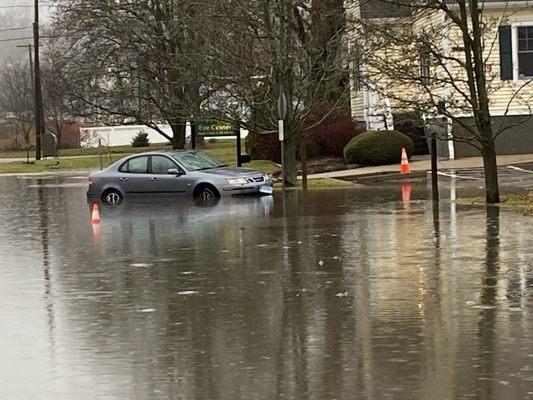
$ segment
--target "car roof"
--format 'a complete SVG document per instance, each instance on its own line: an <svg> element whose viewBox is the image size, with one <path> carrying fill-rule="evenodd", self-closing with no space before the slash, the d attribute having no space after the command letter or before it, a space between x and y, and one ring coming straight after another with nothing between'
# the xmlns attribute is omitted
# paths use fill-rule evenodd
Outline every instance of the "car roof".
<svg viewBox="0 0 533 400"><path fill-rule="evenodd" d="M150 155L164 155L183 154L200 152L197 150L182 149L178 150L157 150L146 152L130 154L128 157L132 157Z"/></svg>

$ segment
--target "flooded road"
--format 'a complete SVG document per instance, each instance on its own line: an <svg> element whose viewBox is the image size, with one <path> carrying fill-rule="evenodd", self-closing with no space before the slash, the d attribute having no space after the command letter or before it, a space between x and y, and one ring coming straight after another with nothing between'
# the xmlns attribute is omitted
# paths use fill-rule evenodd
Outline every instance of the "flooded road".
<svg viewBox="0 0 533 400"><path fill-rule="evenodd" d="M171 199L137 200L101 210L102 221L98 227L91 226L89 207L85 198L86 178L21 179L0 177L0 399L106 400L143 399L533 399L533 217L508 210L463 207L444 200L437 211L426 200L426 186L390 185L386 187L290 193L284 202L282 196L232 199L208 207Z"/></svg>

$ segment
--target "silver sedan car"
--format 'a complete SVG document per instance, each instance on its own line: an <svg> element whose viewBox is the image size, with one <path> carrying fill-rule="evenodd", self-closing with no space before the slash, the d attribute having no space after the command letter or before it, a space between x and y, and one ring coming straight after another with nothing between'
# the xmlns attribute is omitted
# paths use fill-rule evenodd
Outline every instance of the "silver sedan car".
<svg viewBox="0 0 533 400"><path fill-rule="evenodd" d="M178 151L141 153L123 158L102 171L91 173L89 177L89 188L87 195L101 198L105 203L112 204L120 203L125 197L132 195L171 194L189 196L205 200L210 200L225 196L240 194L260 193L271 194L273 182L270 177L254 169L227 166L203 152L194 150L182 150Z"/></svg>

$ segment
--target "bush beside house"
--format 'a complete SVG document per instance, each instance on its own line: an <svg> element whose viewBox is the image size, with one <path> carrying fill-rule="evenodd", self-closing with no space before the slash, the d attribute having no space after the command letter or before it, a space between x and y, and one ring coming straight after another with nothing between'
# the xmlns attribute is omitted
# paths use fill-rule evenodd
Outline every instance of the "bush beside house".
<svg viewBox="0 0 533 400"><path fill-rule="evenodd" d="M277 133L262 134L250 132L245 140L245 147L247 152L251 157L252 159L259 160L270 160L278 163L281 161L280 150L280 146Z"/></svg>
<svg viewBox="0 0 533 400"><path fill-rule="evenodd" d="M362 165L383 165L399 163L401 160L401 150L404 146L409 157L414 151L414 142L406 135L397 131L367 131L353 138L344 148L344 156L347 162Z"/></svg>
<svg viewBox="0 0 533 400"><path fill-rule="evenodd" d="M308 159L324 157L343 157L343 150L345 146L350 140L364 131L364 128L360 126L348 115L342 115L321 124L306 133L307 147L307 155ZM276 162L280 162L280 146L277 133L269 134L259 134L251 132L246 139L246 149L253 159L268 159Z"/></svg>
<svg viewBox="0 0 533 400"><path fill-rule="evenodd" d="M343 149L350 140L364 131L364 127L360 126L352 119L350 115L342 115L313 129L307 134L308 152L308 157L315 158L328 156L333 157L343 157Z"/></svg>

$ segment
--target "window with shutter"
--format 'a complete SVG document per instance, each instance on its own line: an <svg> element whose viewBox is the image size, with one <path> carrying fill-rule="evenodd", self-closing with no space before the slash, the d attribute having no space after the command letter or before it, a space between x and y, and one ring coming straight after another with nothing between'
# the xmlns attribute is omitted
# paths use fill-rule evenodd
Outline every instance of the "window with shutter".
<svg viewBox="0 0 533 400"><path fill-rule="evenodd" d="M511 26L507 25L499 26L499 39L500 61L500 78L503 80L513 80L512 42Z"/></svg>
<svg viewBox="0 0 533 400"><path fill-rule="evenodd" d="M422 85L429 85L431 77L431 51L428 45L423 44L419 50L420 56L420 79Z"/></svg>

